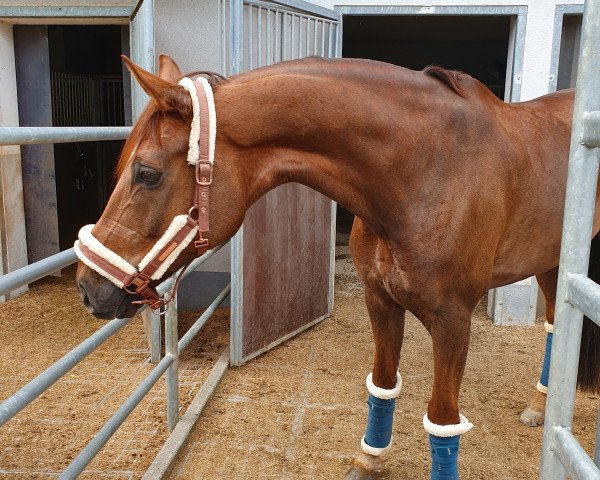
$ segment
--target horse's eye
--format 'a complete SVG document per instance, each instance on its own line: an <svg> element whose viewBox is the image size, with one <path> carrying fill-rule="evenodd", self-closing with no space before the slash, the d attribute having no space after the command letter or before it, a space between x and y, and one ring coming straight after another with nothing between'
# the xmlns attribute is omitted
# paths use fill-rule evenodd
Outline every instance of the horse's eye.
<svg viewBox="0 0 600 480"><path fill-rule="evenodd" d="M155 170L149 167L145 166L140 166L137 177L139 182L143 183L149 186L153 186L157 184L160 180L162 176L162 173Z"/></svg>

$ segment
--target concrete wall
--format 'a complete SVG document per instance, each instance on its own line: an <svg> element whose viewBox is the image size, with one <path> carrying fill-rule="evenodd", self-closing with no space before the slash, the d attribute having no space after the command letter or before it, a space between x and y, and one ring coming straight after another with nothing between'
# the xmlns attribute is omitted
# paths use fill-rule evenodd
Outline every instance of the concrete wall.
<svg viewBox="0 0 600 480"><path fill-rule="evenodd" d="M177 62L183 73L198 70L205 70L223 73L221 54L221 21L218 0L154 0L155 20L155 50L157 54L164 53L171 55Z"/></svg>
<svg viewBox="0 0 600 480"><path fill-rule="evenodd" d="M19 146L0 146L0 275L27 265L26 237L25 228L23 196L23 188L21 176L21 156ZM0 21L0 127L12 127L19 126L13 33L13 26ZM28 289L25 287L10 294L15 295Z"/></svg>

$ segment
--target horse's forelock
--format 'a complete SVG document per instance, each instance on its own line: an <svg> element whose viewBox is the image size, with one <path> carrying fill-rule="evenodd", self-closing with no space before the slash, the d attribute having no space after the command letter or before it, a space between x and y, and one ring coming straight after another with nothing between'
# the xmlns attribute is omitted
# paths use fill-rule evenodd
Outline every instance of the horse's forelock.
<svg viewBox="0 0 600 480"><path fill-rule="evenodd" d="M160 135L155 135L162 116L162 112L151 104L144 110L135 124L130 135L128 137L121 152L115 171L115 178L118 179L133 159L133 154L142 140L149 137L160 139Z"/></svg>

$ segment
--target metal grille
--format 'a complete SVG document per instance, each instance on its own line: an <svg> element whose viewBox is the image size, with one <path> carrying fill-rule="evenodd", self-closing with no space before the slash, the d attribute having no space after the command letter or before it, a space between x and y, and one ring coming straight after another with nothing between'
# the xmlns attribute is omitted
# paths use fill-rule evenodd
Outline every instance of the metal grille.
<svg viewBox="0 0 600 480"><path fill-rule="evenodd" d="M241 55L240 71L245 71L287 60L292 60L310 56L334 57L338 53L336 48L339 32L339 20L328 18L286 5L250 0L244 0L243 5ZM231 69L231 35L225 34L223 45L223 56L228 76L238 72ZM223 0L222 7L223 31L228 32L230 26L225 20L230 18L231 1Z"/></svg>
<svg viewBox="0 0 600 480"><path fill-rule="evenodd" d="M600 479L599 431L597 427L595 465L570 431L572 426L579 352L582 328L583 313L600 325L600 286L587 277L596 195L600 155L600 69L600 2L596 0L587 0L585 6L582 38L574 112L560 259L550 374L544 431L540 480L564 480L568 474L573 479Z"/></svg>
<svg viewBox="0 0 600 480"><path fill-rule="evenodd" d="M60 72L51 72L52 117L54 126L101 126L124 125L123 82L122 78L117 76L94 76Z"/></svg>
<svg viewBox="0 0 600 480"><path fill-rule="evenodd" d="M279 62L311 56L336 57L340 55L340 15L333 11L299 0L221 0L223 71L230 75ZM252 345L244 340L251 338L251 330L256 328L258 316L251 312L244 315L244 292L247 287L244 276L244 230L257 210L251 210L244 225L232 240L232 304L231 359L232 364L238 365L313 324L317 320L313 319L296 329L298 325L289 320L286 334L275 334L271 337L262 339L262 346ZM297 185L278 186L278 192L287 191L288 198L301 195L305 204L318 205L328 201L331 206L330 247L335 246L335 204L306 187ZM279 212L284 211L280 201L287 201L275 191L269 193L260 201L272 205L279 203ZM268 230L264 236L274 243L291 241ZM333 283L330 279L328 295L328 311L331 311L333 299ZM334 251L330 250L330 271L334 271ZM271 210L271 219L280 213ZM293 211L289 204L284 210ZM298 217L290 221L304 221ZM247 335L244 335L245 324L248 329ZM251 274L245 277L250 283ZM252 208L261 208L259 204Z"/></svg>

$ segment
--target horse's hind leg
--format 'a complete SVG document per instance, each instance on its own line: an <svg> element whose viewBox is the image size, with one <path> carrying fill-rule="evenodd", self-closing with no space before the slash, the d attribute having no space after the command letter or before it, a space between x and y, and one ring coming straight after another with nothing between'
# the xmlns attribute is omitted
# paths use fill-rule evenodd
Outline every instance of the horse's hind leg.
<svg viewBox="0 0 600 480"><path fill-rule="evenodd" d="M401 389L401 379L397 372L404 331L405 310L388 297L384 292L374 294L367 285L365 291L366 302L371 322L375 345L375 354L373 372L367 379L367 385L369 392L369 409L366 433L361 443L363 452L353 460L352 467L346 476L346 480L363 480L376 478L383 468L383 462L379 456L391 445L391 432L395 399Z"/></svg>
<svg viewBox="0 0 600 480"><path fill-rule="evenodd" d="M558 267L555 268L536 277L539 285L544 295L546 302L546 316L547 320L546 324L547 338L545 358L540 379L536 386L536 390L530 400L529 404L520 416L520 422L528 426L539 426L543 425L544 421L546 401L547 381L550 355L552 331L553 329L558 271Z"/></svg>

